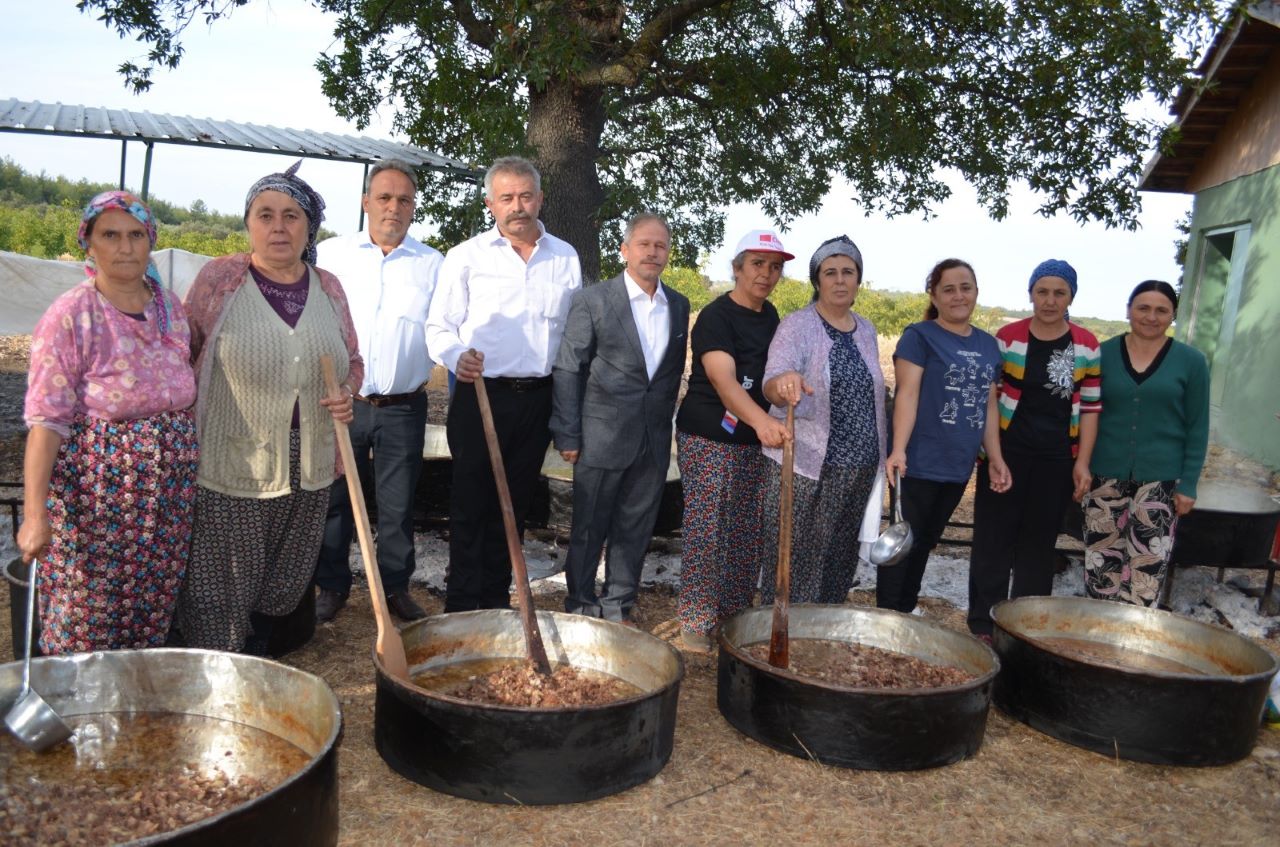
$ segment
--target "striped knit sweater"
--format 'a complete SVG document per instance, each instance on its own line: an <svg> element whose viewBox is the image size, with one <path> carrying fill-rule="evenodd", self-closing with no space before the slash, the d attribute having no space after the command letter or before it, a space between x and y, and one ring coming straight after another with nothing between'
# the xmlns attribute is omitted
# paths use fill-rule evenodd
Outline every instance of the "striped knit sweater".
<svg viewBox="0 0 1280 847"><path fill-rule="evenodd" d="M1099 343L1094 335L1082 327L1068 321L1074 352L1073 387L1069 436L1073 458L1078 455L1080 417L1082 413L1099 413L1102 409L1100 395L1101 376ZM995 335L1003 360L1003 367L999 398L1000 428L1007 431L1016 411L1021 394L1029 339L1031 318L1027 318L1000 328Z"/></svg>

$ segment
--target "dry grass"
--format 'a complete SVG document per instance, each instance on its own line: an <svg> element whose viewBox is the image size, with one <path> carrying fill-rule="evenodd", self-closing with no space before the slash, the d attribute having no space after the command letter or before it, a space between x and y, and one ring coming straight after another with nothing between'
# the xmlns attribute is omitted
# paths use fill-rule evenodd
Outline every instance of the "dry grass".
<svg viewBox="0 0 1280 847"><path fill-rule="evenodd" d="M348 610L287 662L326 677L341 699L347 727L340 754L343 844L383 843L581 845L877 844L912 843L1068 844L1090 841L1115 844L1204 843L1254 845L1273 843L1280 828L1280 729L1264 729L1255 753L1240 763L1221 768L1179 769L1116 761L1054 741L992 710L983 749L974 759L936 770L910 773L859 772L833 768L772 751L736 732L721 718L715 706L715 659L688 653L672 761L653 781L619 795L585 804L553 807L493 806L447 797L404 780L383 765L372 746L373 673L368 657L374 632L366 594L356 593ZM666 592L644 592L639 616L644 629L673 632L674 598ZM926 614L948 626L963 628L962 612L942 601L925 601ZM541 607L558 608L561 596L539 597ZM438 599L418 594L434 613L441 607ZM872 602L870 593L854 592L852 602Z"/></svg>
<svg viewBox="0 0 1280 847"><path fill-rule="evenodd" d="M492 806L445 796L400 778L381 761L373 746L374 674L370 656L375 631L367 593L358 585L348 606L335 623L319 627L315 639L283 661L323 677L338 695L346 724L340 750L341 844L526 845L771 845L1059 845L1089 843L1136 845L1211 844L1218 846L1280 844L1280 728L1263 728L1255 751L1243 761L1226 767L1189 769L1156 766L1113 760L1056 741L992 710L982 751L973 759L935 770L906 773L850 771L778 753L736 732L720 716L715 705L715 659L687 653L672 760L655 779L621 794L585 804L549 807ZM654 589L640 595L638 619L643 628L672 638L675 603L669 592ZM963 614L944 600L923 599L925 615L955 629L964 629ZM891 380L892 339L880 339L881 357ZM415 595L433 614L441 611L441 601L415 588ZM539 595L540 607L561 608L562 594ZM0 626L0 655L11 654L8 629ZM850 602L874 604L871 592L857 591Z"/></svg>
<svg viewBox="0 0 1280 847"><path fill-rule="evenodd" d="M1273 843L1280 823L1280 729L1265 729L1254 755L1233 766L1204 769L1179 769L1115 761L1052 740L993 710L982 750L974 759L944 768L916 773L859 772L833 768L775 752L729 728L715 708L715 660L688 653L672 762L653 781L616 796L585 804L554 807L489 806L442 795L399 778L381 762L372 747L373 674L368 658L374 631L366 594L357 594L335 624L322 627L316 639L286 661L326 677L342 701L347 728L341 749L342 843L594 845L857 844L913 843L1067 844L1088 841L1121 844L1215 843L1220 845ZM643 628L670 632L675 599L664 592L645 592L640 599ZM929 601L926 614L952 627L963 627L962 613L943 601ZM562 597L539 597L539 606L556 609ZM420 595L434 613L440 601ZM854 593L853 602L869 602L870 594Z"/></svg>
<svg viewBox="0 0 1280 847"><path fill-rule="evenodd" d="M688 653L672 761L654 780L619 795L585 804L550 807L493 806L444 796L393 774L372 748L374 679L370 656L374 628L367 593L357 587L351 603L334 624L320 626L314 640L284 661L326 678L341 702L345 724L340 753L341 844L566 845L905 844L1176 844L1273 845L1280 827L1280 729L1264 729L1254 753L1240 763L1220 768L1180 769L1116 761L1054 741L992 710L983 747L976 758L940 769L908 773L861 772L834 768L772 751L734 731L715 708L715 659ZM675 600L669 593L653 591L641 595L640 618L645 629L670 632ZM925 601L926 615L954 628L963 627L962 614L944 601ZM439 599L415 592L433 613L441 610ZM562 596L540 596L539 606L557 609ZM854 592L852 602L869 603L870 593ZM9 650L7 633L0 635L0 650Z"/></svg>

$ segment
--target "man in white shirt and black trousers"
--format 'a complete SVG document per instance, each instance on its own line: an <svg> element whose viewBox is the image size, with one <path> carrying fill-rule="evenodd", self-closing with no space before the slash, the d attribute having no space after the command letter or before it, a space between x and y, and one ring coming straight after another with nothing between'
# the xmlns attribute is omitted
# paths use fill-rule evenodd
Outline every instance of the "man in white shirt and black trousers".
<svg viewBox="0 0 1280 847"><path fill-rule="evenodd" d="M354 418L349 427L360 480L374 480L377 515L377 551L378 565L390 610L402 620L420 620L426 613L409 595L409 580L414 571L413 502L422 467L428 396L422 389L433 366L427 351L425 323L443 256L407 234L416 204L417 176L410 163L389 158L376 163L369 172L362 202L368 221L367 231L319 243L317 265L337 275L347 296L366 367L364 381L355 397ZM348 555L353 534L353 514L345 479L338 479L331 488L328 518L314 580L317 586L316 617L321 623L332 619L345 604L352 584Z"/></svg>
<svg viewBox="0 0 1280 847"><path fill-rule="evenodd" d="M551 425L557 450L574 468L572 531L564 568L567 582L566 611L631 624L644 559L657 516L670 459L674 410L686 360L690 303L683 295L660 282L670 252L670 229L662 217L647 213L635 216L626 226L621 251L626 267L620 276L578 292L574 297L554 371L554 398ZM607 542L604 590L597 595L595 579L601 552Z"/></svg>
<svg viewBox="0 0 1280 847"><path fill-rule="evenodd" d="M448 415L447 436L452 459L449 568L446 579L445 612L510 607L511 569L502 518L476 398L474 380L483 376L492 408L518 529L523 530L550 438L549 421L552 399L552 370L573 292L582 286L577 252L567 243L547 233L537 218L543 201L538 170L524 158L506 157L496 160L485 175L485 204L494 217L495 227L454 247L446 254L426 325L429 354L456 374L457 382Z"/></svg>

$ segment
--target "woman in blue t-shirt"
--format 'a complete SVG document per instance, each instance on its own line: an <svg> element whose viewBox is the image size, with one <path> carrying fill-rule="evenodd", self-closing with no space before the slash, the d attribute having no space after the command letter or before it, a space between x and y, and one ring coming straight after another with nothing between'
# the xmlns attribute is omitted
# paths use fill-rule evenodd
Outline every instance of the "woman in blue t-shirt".
<svg viewBox="0 0 1280 847"><path fill-rule="evenodd" d="M999 492L1007 489L1011 480L1000 453L997 388L1001 359L996 339L969 323L977 302L978 288L972 266L954 257L937 263L925 280L930 302L924 321L907 326L894 353L896 381L891 450L885 468L891 485L900 472L903 518L912 525L914 547L900 564L877 568L877 606L909 613L915 608L927 560L964 492L980 447L984 446L991 461L991 486Z"/></svg>

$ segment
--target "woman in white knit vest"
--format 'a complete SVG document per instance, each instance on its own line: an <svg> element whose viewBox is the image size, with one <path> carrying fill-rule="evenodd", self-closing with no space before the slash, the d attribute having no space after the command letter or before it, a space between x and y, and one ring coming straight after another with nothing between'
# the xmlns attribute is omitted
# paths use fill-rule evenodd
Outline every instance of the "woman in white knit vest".
<svg viewBox="0 0 1280 847"><path fill-rule="evenodd" d="M314 268L316 235L323 217L324 201L295 173L300 162L283 172L262 177L247 193L245 218L252 252L217 258L203 267L186 296L198 390L196 417L201 448L191 560L179 603L179 627L188 646L260 654L266 652L272 618L290 613L308 589L324 531L329 487L341 470L337 458L333 420L352 420L351 385L360 386L364 370L345 296L336 276ZM319 358L326 353L333 358L343 390L341 399L326 397Z"/></svg>

